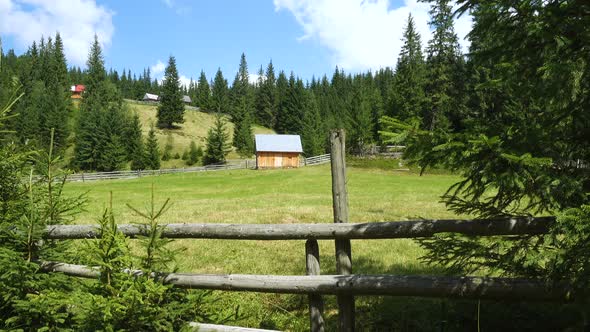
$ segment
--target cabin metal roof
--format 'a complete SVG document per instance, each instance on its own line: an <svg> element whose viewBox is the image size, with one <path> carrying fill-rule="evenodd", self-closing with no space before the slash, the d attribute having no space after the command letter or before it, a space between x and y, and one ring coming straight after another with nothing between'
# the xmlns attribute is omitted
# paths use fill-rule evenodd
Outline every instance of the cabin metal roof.
<svg viewBox="0 0 590 332"><path fill-rule="evenodd" d="M146 93L145 94L143 98L145 101L146 99L153 100L158 100L159 98L159 96L154 94Z"/></svg>
<svg viewBox="0 0 590 332"><path fill-rule="evenodd" d="M300 135L284 135L262 134L255 135L256 149L257 152L294 152L301 153L303 152L301 142Z"/></svg>

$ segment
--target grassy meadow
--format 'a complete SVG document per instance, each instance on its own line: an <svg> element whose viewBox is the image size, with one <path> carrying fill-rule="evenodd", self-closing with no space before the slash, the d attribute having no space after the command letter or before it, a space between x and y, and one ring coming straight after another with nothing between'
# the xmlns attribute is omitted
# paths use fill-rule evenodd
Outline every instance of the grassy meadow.
<svg viewBox="0 0 590 332"><path fill-rule="evenodd" d="M256 171L244 170L165 175L138 179L67 184L67 193L72 195L87 192L89 202L85 212L78 217L77 223L93 223L107 204L110 191L113 196L113 208L119 223L142 222L125 204L140 208L147 207L152 185L155 189L157 203L169 197L174 205L161 221L167 223L332 223L330 166L324 165L297 169ZM368 222L402 220L421 218L454 218L438 201L441 194L459 178L452 175L429 175L419 176L413 173L388 169L349 167L348 172L348 184L351 222ZM304 241L174 240L174 246L187 248L178 260L179 271L219 274L223 273L305 275ZM246 317L235 323L243 326L270 327L297 331L307 329L307 305L305 296L248 293L214 292L220 301L215 305L229 313L238 304ZM352 241L353 265L355 273L374 274L430 274L438 272L418 262L421 250L412 240ZM383 298L359 298L359 318L379 323L381 315L387 315L390 306L382 308L378 305ZM321 267L322 273L335 274L334 241L320 241ZM334 323L336 313L334 299L329 296L326 312L330 324Z"/></svg>
<svg viewBox="0 0 590 332"><path fill-rule="evenodd" d="M185 109L184 118L184 123L179 125L179 128L171 130L165 129L156 129L156 136L158 140L161 152L169 140L173 146L172 155L178 154L182 156L183 152L189 148L191 141L195 141L195 143L205 149L206 139L209 129L213 127L215 119L215 114L191 109ZM126 100L129 109L139 115L144 136L146 137L150 129L151 125L156 123L157 104L152 104L140 103L130 100ZM180 168L186 166L183 160L179 159L172 159L167 161L162 161L162 168ZM255 125L253 128L253 134L262 134L275 133L270 129ZM231 139L233 132L234 125L226 117L227 123L226 129ZM239 158L235 152L231 152L228 158Z"/></svg>

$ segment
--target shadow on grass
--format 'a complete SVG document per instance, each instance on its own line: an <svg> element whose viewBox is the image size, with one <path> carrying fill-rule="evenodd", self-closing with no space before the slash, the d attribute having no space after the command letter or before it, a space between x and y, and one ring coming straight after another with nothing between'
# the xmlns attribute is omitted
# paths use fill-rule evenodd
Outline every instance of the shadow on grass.
<svg viewBox="0 0 590 332"><path fill-rule="evenodd" d="M478 331L478 301L446 298L427 298L383 296L358 296L356 300L356 326L358 331ZM479 303L479 327L481 331L590 331L589 327L585 321L590 313L589 308L581 304L538 303L532 302L497 301L486 300ZM434 267L400 266L393 265L387 266L362 257L353 258L353 270L355 274L387 274L410 275L440 275L444 272L439 268ZM330 317L329 327L335 327L337 316Z"/></svg>

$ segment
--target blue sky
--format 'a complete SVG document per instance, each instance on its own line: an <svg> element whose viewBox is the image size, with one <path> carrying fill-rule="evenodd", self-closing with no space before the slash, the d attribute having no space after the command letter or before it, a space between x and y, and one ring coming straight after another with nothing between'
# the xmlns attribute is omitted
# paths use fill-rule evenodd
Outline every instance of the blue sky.
<svg viewBox="0 0 590 332"><path fill-rule="evenodd" d="M197 78L202 68L210 79L219 66L230 83L236 73L241 52L246 54L250 73L254 75L262 64L265 68L271 58L276 69L294 72L305 79L332 73L336 65L354 73L394 65L399 51L402 30L409 12L414 16L424 44L431 37L428 25L428 5L411 0L250 0L148 0L0 0L0 32L5 48L15 48L19 54L34 40L59 30L64 40L69 64L84 66L91 38L96 32L104 48L106 66L120 70L126 68L138 73L150 66L156 77L160 77L170 54L176 57L179 71L184 79ZM461 38L470 30L470 17L462 17L456 23L456 30ZM467 41L462 41L463 46L467 48Z"/></svg>

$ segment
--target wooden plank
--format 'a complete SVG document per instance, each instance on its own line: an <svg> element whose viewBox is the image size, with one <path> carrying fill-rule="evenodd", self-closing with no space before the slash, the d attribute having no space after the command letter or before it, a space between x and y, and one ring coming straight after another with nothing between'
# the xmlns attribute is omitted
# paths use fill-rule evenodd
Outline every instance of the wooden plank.
<svg viewBox="0 0 590 332"><path fill-rule="evenodd" d="M253 328L249 328L221 325L192 322L188 325L194 329L199 332L280 332L276 330L259 329Z"/></svg>
<svg viewBox="0 0 590 332"><path fill-rule="evenodd" d="M348 206L348 198L346 185L345 146L345 131L341 129L330 132L331 154L332 193L333 201L333 205L334 223L348 223L349 219ZM354 297L349 294L342 294L337 297L339 310L338 331L354 331L355 321L354 317L355 309ZM336 239L335 244L336 266L337 273L343 275L348 275L352 274L351 244L349 239Z"/></svg>
<svg viewBox="0 0 590 332"><path fill-rule="evenodd" d="M184 288L273 293L302 294L313 293L331 295L351 294L358 295L414 296L420 297L526 301L547 301L570 302L575 300L576 292L566 285L559 284L552 287L540 281L523 279L482 277L418 276L388 275L334 275L300 276L245 275L239 274L217 275L182 273L163 274L163 282ZM61 263L42 263L41 270L47 272L59 272L72 276L87 278L97 278L99 274L98 270L87 266ZM141 274L141 271L127 271L128 273Z"/></svg>
<svg viewBox="0 0 590 332"><path fill-rule="evenodd" d="M323 317L324 303L320 294L308 294L309 305L310 325L310 332L323 332L325 328L325 325ZM306 275L320 275L320 271L319 248L317 240L307 240L305 245L306 257Z"/></svg>
<svg viewBox="0 0 590 332"><path fill-rule="evenodd" d="M211 223L201 224L184 223L180 224L167 224L161 237L170 238L232 239L251 240L285 240L322 239L326 240L341 239L375 239L418 238L431 237L438 233L455 233L472 236L516 235L535 234L544 234L555 221L555 217L522 217L518 218L479 219L471 220L429 220L401 221L348 224L218 224ZM96 225L52 225L46 227L46 239L77 239L96 238L98 234ZM134 224L121 224L117 228L127 236L134 237L140 235L148 235L145 226Z"/></svg>

